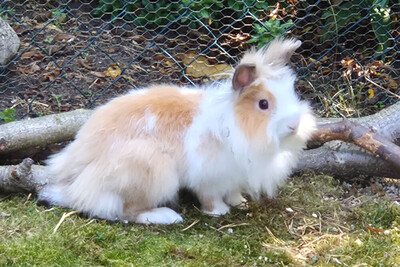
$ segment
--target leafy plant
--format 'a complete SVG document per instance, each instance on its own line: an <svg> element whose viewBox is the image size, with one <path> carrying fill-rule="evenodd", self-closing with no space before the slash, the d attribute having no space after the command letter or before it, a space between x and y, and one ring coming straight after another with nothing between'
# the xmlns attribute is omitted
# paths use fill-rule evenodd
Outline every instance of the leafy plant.
<svg viewBox="0 0 400 267"><path fill-rule="evenodd" d="M53 18L52 24L56 26L57 28L61 28L61 23L65 21L67 18L67 14L65 14L63 10L56 10L52 11L52 20Z"/></svg>
<svg viewBox="0 0 400 267"><path fill-rule="evenodd" d="M138 25L154 28L160 25L165 25L169 22L174 20L179 15L178 12L182 12L182 8L181 1L154 1L150 0L134 1L108 0L100 0L98 5L94 12L96 16L110 15L113 19L118 16L122 18L135 21Z"/></svg>
<svg viewBox="0 0 400 267"><path fill-rule="evenodd" d="M230 17L234 19L238 19L244 15L250 13L255 17L259 17L268 10L276 3L278 2L277 0L267 1L241 0L243 1L229 0L222 1L208 0L199 0L195 1L191 0L182 0L183 4L193 12L197 18L209 25L220 26L222 20L226 17ZM190 18L185 18L180 22L186 22ZM196 20L192 17L192 24ZM196 26L199 23L195 23Z"/></svg>
<svg viewBox="0 0 400 267"><path fill-rule="evenodd" d="M54 40L54 38L50 37L43 40L45 41L43 42L48 43L52 43Z"/></svg>
<svg viewBox="0 0 400 267"><path fill-rule="evenodd" d="M341 4L337 6L331 6L330 10L326 11L320 18L326 21L322 28L322 33L320 41L323 42L332 38L332 31L337 35L351 23L361 19L361 14L367 10L369 19L376 38L379 45L376 51L379 54L386 50L389 44L391 27L390 22L390 8L388 8L389 0L357 0L355 1L345 1Z"/></svg>
<svg viewBox="0 0 400 267"><path fill-rule="evenodd" d="M190 11L190 16L182 16L179 20L179 22L193 28L199 25L199 20L206 24L210 25L219 26L221 19L227 16L236 19L244 15L248 11L256 17L270 8L270 5L276 4L277 0L269 1L263 1L245 0L241 1L227 0L218 1L212 0L166 0L160 1L148 0L134 1L112 0L100 0L98 5L93 14L98 16L109 15L114 18L118 16L124 19L135 21L138 25L145 26L149 28L154 28L158 26L166 25L172 21L176 20L179 16L184 15L186 11Z"/></svg>
<svg viewBox="0 0 400 267"><path fill-rule="evenodd" d="M15 13L15 9L8 7L6 9L2 10L0 10L0 18L2 18L2 19L7 21L9 20L9 16L13 17ZM13 22L9 22L9 25L13 25Z"/></svg>
<svg viewBox="0 0 400 267"><path fill-rule="evenodd" d="M215 22L216 14L220 13L223 8L224 8L224 4L222 1L206 0L195 1L189 0L182 0L182 4L183 4L185 8L189 8L194 15L196 17L210 25L214 22ZM187 22L187 21L191 22L190 25L193 29L197 24L195 21L194 17L185 17L181 19L182 24Z"/></svg>
<svg viewBox="0 0 400 267"><path fill-rule="evenodd" d="M287 22L283 22L280 20L271 20L264 22L260 25L261 24L255 24L255 34L253 34L252 39L249 40L248 43L257 43L258 47L262 47L271 41L276 37L282 36L293 24L293 20L288 20Z"/></svg>
<svg viewBox="0 0 400 267"><path fill-rule="evenodd" d="M0 119L4 121L6 123L10 122L15 121L15 115L16 111L13 109L7 109L2 112L0 112Z"/></svg>

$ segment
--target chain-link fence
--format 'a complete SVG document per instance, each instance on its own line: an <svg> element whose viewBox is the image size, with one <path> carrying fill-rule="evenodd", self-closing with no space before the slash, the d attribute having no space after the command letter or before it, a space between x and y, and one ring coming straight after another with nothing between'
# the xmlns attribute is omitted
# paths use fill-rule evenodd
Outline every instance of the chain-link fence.
<svg viewBox="0 0 400 267"><path fill-rule="evenodd" d="M276 36L293 36L303 41L302 46L293 57L292 61L299 74L297 89L303 98L310 99L320 116L359 116L374 113L396 102L400 96L400 54L399 50L400 32L400 1L363 0L349 1L334 0L326 1L302 1L294 0L282 1L184 0L176 1L76 0L63 1L41 0L37 1L5 0L0 3L0 16L10 24L21 40L21 46L17 56L4 66L0 66L0 113L8 109L10 115L18 119L27 116L37 116L80 108L90 108L126 91L153 83L196 84L219 78L233 66L245 50L252 46L263 46Z"/></svg>

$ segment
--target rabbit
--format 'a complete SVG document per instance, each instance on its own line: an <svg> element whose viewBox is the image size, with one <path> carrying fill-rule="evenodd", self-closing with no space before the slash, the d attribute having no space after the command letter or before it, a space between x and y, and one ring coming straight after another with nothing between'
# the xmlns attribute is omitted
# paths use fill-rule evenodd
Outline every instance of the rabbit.
<svg viewBox="0 0 400 267"><path fill-rule="evenodd" d="M302 43L296 39L274 39L266 48L258 50L254 49L245 53L230 78L199 87L180 87L166 84L154 85L117 97L106 104L97 108L91 117L78 132L74 141L47 160L47 171L55 179L45 186L39 194L39 200L44 200L53 205L68 207L100 219L126 221L145 224L170 224L183 222L182 216L164 205L176 199L179 188L187 188L198 197L203 212L213 216L220 216L229 212L231 206L237 206L244 202L244 193L257 200L262 193L272 198L278 187L283 185L298 161L304 147L316 128L316 120L309 104L299 99L294 89L295 73L287 64L292 54Z"/></svg>

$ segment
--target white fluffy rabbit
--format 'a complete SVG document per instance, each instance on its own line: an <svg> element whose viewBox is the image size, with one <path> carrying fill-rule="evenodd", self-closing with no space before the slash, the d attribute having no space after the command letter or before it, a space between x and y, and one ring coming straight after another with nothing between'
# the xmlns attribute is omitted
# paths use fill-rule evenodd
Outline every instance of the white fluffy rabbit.
<svg viewBox="0 0 400 267"><path fill-rule="evenodd" d="M205 213L216 216L228 213L231 206L239 205L244 199L241 193L246 193L256 199L262 192L272 197L278 186L283 184L295 166L306 142L311 136L316 127L315 119L307 102L300 101L294 90L295 74L287 64L290 57L302 42L291 39L276 39L267 48L247 52L236 68L231 79L198 88L179 87L171 85L156 85L121 96L98 108L77 134L76 139L63 150L48 160L48 171L55 179L40 192L39 198L52 204L72 208L89 215L110 220L125 220L140 223L173 224L183 220L179 214L163 205L175 199L180 188L188 188L196 194Z"/></svg>

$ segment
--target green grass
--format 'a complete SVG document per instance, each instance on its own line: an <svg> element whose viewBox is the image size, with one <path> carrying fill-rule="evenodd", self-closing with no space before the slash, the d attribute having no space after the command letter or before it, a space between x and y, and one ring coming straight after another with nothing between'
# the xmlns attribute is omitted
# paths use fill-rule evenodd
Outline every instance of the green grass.
<svg viewBox="0 0 400 267"><path fill-rule="evenodd" d="M186 221L182 224L167 226L151 226L132 224L112 223L101 220L83 218L67 209L56 208L48 209L37 206L34 199L24 195L3 196L0 202L0 266L18 265L59 266L254 266L337 266L339 262L344 266L394 266L400 262L400 208L384 196L380 197L372 195L347 196L346 188L331 177L323 176L306 175L291 179L281 191L278 197L272 200L264 199L259 203L250 202L247 210L233 209L231 214L218 218L214 218L203 215L194 205L195 201L185 196L181 197L180 205L177 209L183 216ZM53 233L63 214L71 213L62 222L57 230ZM382 230L390 230L385 235Z"/></svg>

